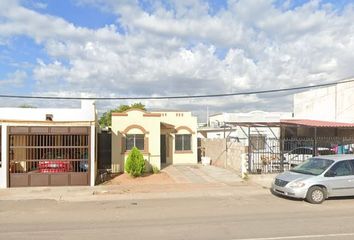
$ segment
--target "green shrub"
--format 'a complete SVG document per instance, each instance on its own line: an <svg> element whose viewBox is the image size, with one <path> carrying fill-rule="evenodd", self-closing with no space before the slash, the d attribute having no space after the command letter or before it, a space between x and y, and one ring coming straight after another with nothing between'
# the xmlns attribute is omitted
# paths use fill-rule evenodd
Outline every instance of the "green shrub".
<svg viewBox="0 0 354 240"><path fill-rule="evenodd" d="M141 152L135 147L134 146L129 154L125 164L125 171L129 174L134 177L138 177L142 175L145 170L145 161Z"/></svg>
<svg viewBox="0 0 354 240"><path fill-rule="evenodd" d="M158 174L160 171L158 167L153 165L152 167L152 171L154 174Z"/></svg>

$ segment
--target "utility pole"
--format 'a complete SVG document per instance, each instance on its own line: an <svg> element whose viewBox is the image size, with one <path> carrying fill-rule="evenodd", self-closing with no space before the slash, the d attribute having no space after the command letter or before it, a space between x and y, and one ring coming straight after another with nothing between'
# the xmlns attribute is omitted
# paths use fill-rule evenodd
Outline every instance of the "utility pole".
<svg viewBox="0 0 354 240"><path fill-rule="evenodd" d="M224 132L225 148L225 169L227 168L228 154L228 148L226 134L226 126L224 121L223 127L224 129L223 128Z"/></svg>

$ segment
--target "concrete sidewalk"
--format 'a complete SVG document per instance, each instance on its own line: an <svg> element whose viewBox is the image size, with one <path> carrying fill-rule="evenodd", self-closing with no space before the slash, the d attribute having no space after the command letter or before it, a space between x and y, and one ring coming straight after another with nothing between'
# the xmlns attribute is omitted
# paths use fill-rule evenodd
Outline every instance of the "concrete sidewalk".
<svg viewBox="0 0 354 240"><path fill-rule="evenodd" d="M181 184L159 185L149 185L139 186L135 185L127 186L121 186L117 185L113 186L102 185L93 187L43 187L0 189L0 200L16 200L14 201L45 199L59 201L104 201L121 200L144 199L158 199L181 198L215 197L230 196L238 196L238 197L264 194L264 189L258 186L252 185L245 183L241 183L237 186L233 186L221 184Z"/></svg>
<svg viewBox="0 0 354 240"><path fill-rule="evenodd" d="M248 182L251 183L261 186L262 188L266 188L270 189L273 181L278 174L278 173L276 174L259 174L249 175L248 178L249 176Z"/></svg>
<svg viewBox="0 0 354 240"><path fill-rule="evenodd" d="M275 175L250 175L249 180L245 181L232 171L212 166L189 165L169 166L161 170L167 174L174 180L169 183L154 183L142 184L136 183L132 184L131 182L114 184L100 185L93 187L30 187L18 188L0 189L0 200L24 200L47 199L59 201L94 201L117 200L148 199L188 198L199 197L208 197L213 196L217 197L226 196L234 196L241 198L246 196L251 197L255 195L264 194L270 187Z"/></svg>

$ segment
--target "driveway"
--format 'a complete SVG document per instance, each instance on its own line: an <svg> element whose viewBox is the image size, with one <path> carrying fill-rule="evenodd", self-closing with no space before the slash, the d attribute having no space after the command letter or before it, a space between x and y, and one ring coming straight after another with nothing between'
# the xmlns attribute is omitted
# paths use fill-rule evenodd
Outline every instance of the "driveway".
<svg viewBox="0 0 354 240"><path fill-rule="evenodd" d="M237 173L230 170L217 167L213 166L193 165L170 165L165 168L161 171L166 173L177 183L195 183L199 184L210 183L221 183L230 185L234 184L238 184L244 181L236 174Z"/></svg>

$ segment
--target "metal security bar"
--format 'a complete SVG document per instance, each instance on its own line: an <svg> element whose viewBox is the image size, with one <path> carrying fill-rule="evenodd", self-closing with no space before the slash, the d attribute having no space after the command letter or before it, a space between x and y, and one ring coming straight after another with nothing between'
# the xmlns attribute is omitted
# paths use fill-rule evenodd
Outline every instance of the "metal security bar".
<svg viewBox="0 0 354 240"><path fill-rule="evenodd" d="M250 147L248 148L250 152L248 155L250 159L249 161L251 173L265 173L280 172L283 167L283 163L281 153L281 140L274 138L267 138L263 137L257 138L252 138L250 141Z"/></svg>
<svg viewBox="0 0 354 240"><path fill-rule="evenodd" d="M354 137L328 137L306 138L296 138L284 139L266 138L262 137L260 138L252 138L250 142L249 153L249 168L251 173L272 173L281 172L285 170L288 170L300 164L309 158L314 156L338 154L349 154L353 153L354 147Z"/></svg>
<svg viewBox="0 0 354 240"><path fill-rule="evenodd" d="M52 173L75 172L89 172L89 136L86 134L35 134L17 134L15 135L9 135L9 169L10 173Z"/></svg>

